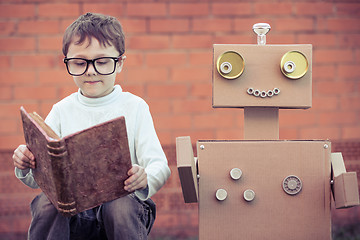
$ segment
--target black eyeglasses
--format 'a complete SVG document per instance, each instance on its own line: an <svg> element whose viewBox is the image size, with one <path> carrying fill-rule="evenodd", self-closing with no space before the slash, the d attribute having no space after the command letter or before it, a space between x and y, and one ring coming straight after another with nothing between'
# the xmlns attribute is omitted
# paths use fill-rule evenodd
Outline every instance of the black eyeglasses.
<svg viewBox="0 0 360 240"><path fill-rule="evenodd" d="M117 62L122 59L121 55L120 57L102 57L90 60L81 58L64 58L64 62L66 65L68 73L73 76L80 76L84 74L88 69L90 62L93 66L96 72L101 75L109 75L115 72Z"/></svg>

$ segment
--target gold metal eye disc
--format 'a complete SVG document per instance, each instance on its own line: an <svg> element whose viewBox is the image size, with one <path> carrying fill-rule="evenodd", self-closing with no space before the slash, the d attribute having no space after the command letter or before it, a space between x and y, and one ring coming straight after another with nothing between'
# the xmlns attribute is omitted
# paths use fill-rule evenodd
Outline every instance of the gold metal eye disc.
<svg viewBox="0 0 360 240"><path fill-rule="evenodd" d="M308 70L309 64L307 59L305 55L302 53L298 51L290 51L286 53L282 57L281 61L280 66L282 72L287 78L296 80L304 76Z"/></svg>
<svg viewBox="0 0 360 240"><path fill-rule="evenodd" d="M234 51L227 51L218 57L216 65L218 73L223 77L230 80L238 77L243 73L245 64L243 57L238 53Z"/></svg>

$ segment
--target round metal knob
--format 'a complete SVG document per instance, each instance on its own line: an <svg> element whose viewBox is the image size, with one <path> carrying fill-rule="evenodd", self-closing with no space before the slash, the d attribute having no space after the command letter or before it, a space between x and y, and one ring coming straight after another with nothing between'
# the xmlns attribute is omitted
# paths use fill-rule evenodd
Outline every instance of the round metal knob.
<svg viewBox="0 0 360 240"><path fill-rule="evenodd" d="M245 190L243 195L245 200L249 202L254 200L255 196L255 192L253 190L249 189Z"/></svg>
<svg viewBox="0 0 360 240"><path fill-rule="evenodd" d="M237 180L241 178L242 174L242 171L238 168L234 168L230 171L230 175L233 180Z"/></svg>
<svg viewBox="0 0 360 240"><path fill-rule="evenodd" d="M291 175L287 177L283 180L283 189L287 194L291 195L295 195L299 193L301 191L302 187L302 183L299 177L292 175Z"/></svg>
<svg viewBox="0 0 360 240"><path fill-rule="evenodd" d="M216 199L220 201L222 201L226 199L227 197L227 191L223 189L218 189L216 192Z"/></svg>

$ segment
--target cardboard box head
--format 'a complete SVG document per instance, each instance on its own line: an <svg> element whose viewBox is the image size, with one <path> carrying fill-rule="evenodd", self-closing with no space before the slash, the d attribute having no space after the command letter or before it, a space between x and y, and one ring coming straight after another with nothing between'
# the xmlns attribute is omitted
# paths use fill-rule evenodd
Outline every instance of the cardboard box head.
<svg viewBox="0 0 360 240"><path fill-rule="evenodd" d="M308 44L294 45L257 45L235 44L214 44L213 49L213 107L237 107L241 108L248 107L270 107L302 109L310 108L312 101L312 45Z"/></svg>

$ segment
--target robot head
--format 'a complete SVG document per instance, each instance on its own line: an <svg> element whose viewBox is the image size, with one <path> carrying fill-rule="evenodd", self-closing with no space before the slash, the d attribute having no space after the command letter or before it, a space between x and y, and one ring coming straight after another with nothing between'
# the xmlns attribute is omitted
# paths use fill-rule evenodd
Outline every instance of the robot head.
<svg viewBox="0 0 360 240"><path fill-rule="evenodd" d="M296 108L305 109L311 107L312 97L312 44L290 45L265 45L266 41L265 34L270 30L270 26L263 24L255 24L253 28L254 32L258 34L258 45L244 44L213 44L213 107L221 107L225 108L234 107L242 108L247 107L263 107Z"/></svg>

